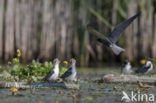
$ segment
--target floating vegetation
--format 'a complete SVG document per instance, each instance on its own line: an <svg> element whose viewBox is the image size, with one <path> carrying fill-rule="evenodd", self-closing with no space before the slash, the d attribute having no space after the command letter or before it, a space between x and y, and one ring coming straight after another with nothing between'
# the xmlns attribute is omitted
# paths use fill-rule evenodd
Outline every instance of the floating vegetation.
<svg viewBox="0 0 156 103"><path fill-rule="evenodd" d="M14 81L25 81L29 82L36 81L40 81L40 79L36 77L42 77L46 75L49 71L52 68L53 64L50 60L50 62L45 61L47 62L41 63L37 61L33 60L32 60L31 64L27 65L25 65L21 64L20 58L22 54L20 50L18 48L16 52L16 58L15 56L12 60L8 61L8 65L6 65L5 70L0 65L0 69L1 73L4 71L5 71L11 75L12 75L11 79L9 76L9 78L5 77L4 79L4 77L0 77L1 80ZM61 66L60 67L60 74L64 73L67 69L66 66L67 68L68 61L64 61L64 62L66 65L65 67Z"/></svg>

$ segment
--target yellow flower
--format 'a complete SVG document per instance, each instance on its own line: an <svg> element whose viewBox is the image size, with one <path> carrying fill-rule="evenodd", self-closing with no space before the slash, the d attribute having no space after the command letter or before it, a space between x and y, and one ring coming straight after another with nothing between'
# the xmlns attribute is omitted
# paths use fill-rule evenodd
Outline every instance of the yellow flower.
<svg viewBox="0 0 156 103"><path fill-rule="evenodd" d="M13 61L18 62L19 62L19 59L17 58L13 58Z"/></svg>
<svg viewBox="0 0 156 103"><path fill-rule="evenodd" d="M68 64L68 61L65 61L62 63L67 64Z"/></svg>
<svg viewBox="0 0 156 103"><path fill-rule="evenodd" d="M20 57L21 56L21 52L18 48L17 50L17 56Z"/></svg>
<svg viewBox="0 0 156 103"><path fill-rule="evenodd" d="M18 92L18 89L14 87L12 87L10 88L11 92L15 92L13 93Z"/></svg>
<svg viewBox="0 0 156 103"><path fill-rule="evenodd" d="M8 60L8 64L11 64L10 60L9 62Z"/></svg>
<svg viewBox="0 0 156 103"><path fill-rule="evenodd" d="M17 61L17 58L13 58L14 61Z"/></svg>
<svg viewBox="0 0 156 103"><path fill-rule="evenodd" d="M17 53L21 53L19 49L17 49Z"/></svg>
<svg viewBox="0 0 156 103"><path fill-rule="evenodd" d="M140 62L141 64L145 64L146 62L146 60L145 59L141 59Z"/></svg>
<svg viewBox="0 0 156 103"><path fill-rule="evenodd" d="M18 53L17 56L20 57L21 55L21 53Z"/></svg>

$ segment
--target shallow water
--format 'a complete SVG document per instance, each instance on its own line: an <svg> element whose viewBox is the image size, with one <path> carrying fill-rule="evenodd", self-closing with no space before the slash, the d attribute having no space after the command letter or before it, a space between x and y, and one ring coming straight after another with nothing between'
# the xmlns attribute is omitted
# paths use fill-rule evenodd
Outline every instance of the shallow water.
<svg viewBox="0 0 156 103"><path fill-rule="evenodd" d="M58 88L39 89L35 89L19 90L19 92L14 96L12 96L10 90L8 89L0 89L0 103L2 102L3 103L96 103L121 103L121 99L123 95L122 92L123 91L124 91L129 94L131 93L131 91L143 93L149 94L151 93L155 95L156 97L156 89L151 88L145 89L140 89L137 84L129 84L117 83L119 84L111 83L102 83L98 84L98 83L92 81L92 79L99 78L108 73L115 73L115 75L118 75L119 73L120 72L115 70L111 71L106 69L105 70L101 69L87 70L82 70L82 69L78 71L78 78L80 79L79 83L81 87L80 88L79 90L66 89Z"/></svg>

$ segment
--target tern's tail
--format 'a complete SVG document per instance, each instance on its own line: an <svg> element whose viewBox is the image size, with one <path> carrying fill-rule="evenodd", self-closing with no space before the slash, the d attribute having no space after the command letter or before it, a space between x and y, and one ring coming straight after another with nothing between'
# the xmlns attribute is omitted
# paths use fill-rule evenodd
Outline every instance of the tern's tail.
<svg viewBox="0 0 156 103"><path fill-rule="evenodd" d="M116 45L112 45L110 46L112 50L115 54L115 55L119 55L120 53L121 52L126 50Z"/></svg>

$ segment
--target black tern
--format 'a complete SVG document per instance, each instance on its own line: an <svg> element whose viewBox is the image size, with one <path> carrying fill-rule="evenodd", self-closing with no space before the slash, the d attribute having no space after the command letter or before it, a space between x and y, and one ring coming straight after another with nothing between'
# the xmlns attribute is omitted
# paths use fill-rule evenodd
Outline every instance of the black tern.
<svg viewBox="0 0 156 103"><path fill-rule="evenodd" d="M90 25L87 25L87 30L92 34L96 35L98 37L98 41L111 48L113 52L115 55L119 55L120 53L121 52L126 50L116 45L116 41L117 42L119 38L121 33L131 24L133 20L137 18L140 14L142 12L140 12L135 15L124 21L116 26L113 30L108 36L108 37L105 36L101 33L92 28Z"/></svg>
<svg viewBox="0 0 156 103"><path fill-rule="evenodd" d="M76 60L72 58L70 61L70 66L68 70L61 76L62 79L68 81L75 81L76 79L76 73L77 75L76 70Z"/></svg>
<svg viewBox="0 0 156 103"><path fill-rule="evenodd" d="M57 59L54 59L53 63L53 67L51 69L43 79L45 81L52 82L57 80L59 75L59 65L60 61L56 58Z"/></svg>
<svg viewBox="0 0 156 103"><path fill-rule="evenodd" d="M142 73L143 74L148 72L152 70L153 69L153 65L151 61L148 61L135 71L137 73Z"/></svg>
<svg viewBox="0 0 156 103"><path fill-rule="evenodd" d="M132 67L129 61L127 60L126 59L123 65L122 63L121 69L121 73L124 74L131 74L132 72Z"/></svg>

